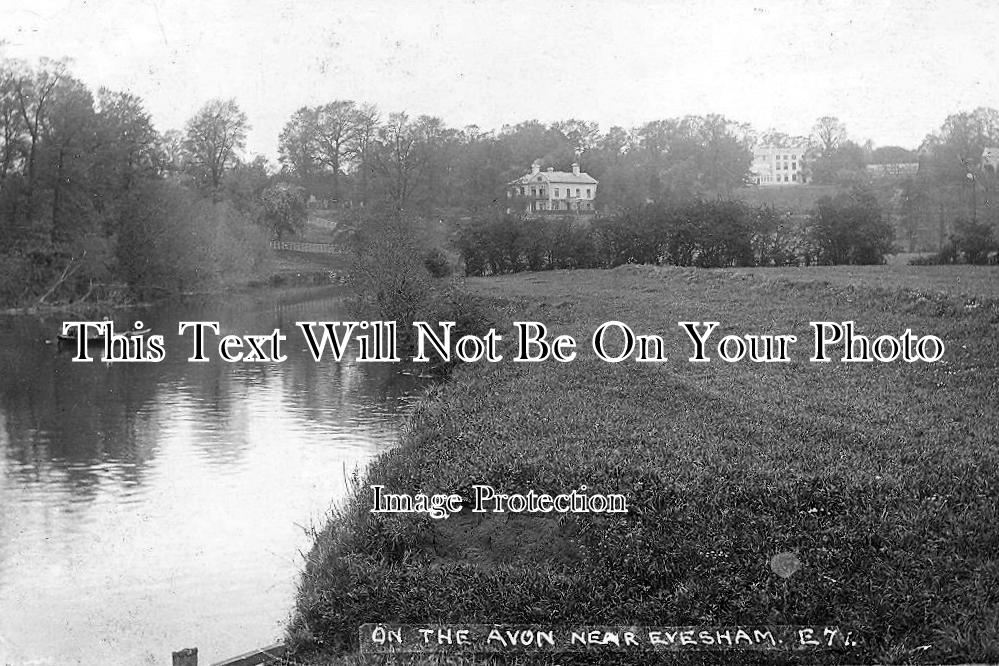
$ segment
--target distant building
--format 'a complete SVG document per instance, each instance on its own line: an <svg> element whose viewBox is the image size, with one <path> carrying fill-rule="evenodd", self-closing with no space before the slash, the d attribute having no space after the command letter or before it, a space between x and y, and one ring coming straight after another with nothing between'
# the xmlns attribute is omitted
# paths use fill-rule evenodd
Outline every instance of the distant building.
<svg viewBox="0 0 999 666"><path fill-rule="evenodd" d="M919 162L905 162L903 163L871 164L865 166L866 174L872 178L880 180L893 180L902 179L915 176L919 169Z"/></svg>
<svg viewBox="0 0 999 666"><path fill-rule="evenodd" d="M511 210L522 207L523 212L530 214L537 213L570 213L591 214L595 213L594 202L598 181L580 170L579 163L572 163L572 172L556 171L552 168L541 171L539 161L534 161L531 172L507 184L507 196L511 201Z"/></svg>
<svg viewBox="0 0 999 666"><path fill-rule="evenodd" d="M753 161L750 168L755 184L762 186L797 185L806 183L805 156L808 148L805 144L788 147L781 147L762 145L753 148Z"/></svg>

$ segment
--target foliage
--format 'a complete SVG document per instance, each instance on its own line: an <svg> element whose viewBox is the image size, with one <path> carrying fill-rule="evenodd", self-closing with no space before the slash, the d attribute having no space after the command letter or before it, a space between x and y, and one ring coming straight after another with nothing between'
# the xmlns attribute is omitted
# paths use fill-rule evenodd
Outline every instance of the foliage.
<svg viewBox="0 0 999 666"><path fill-rule="evenodd" d="M440 278L449 277L452 272L451 264L445 252L439 248L432 248L423 253L423 260L424 266L429 274L435 278Z"/></svg>
<svg viewBox="0 0 999 666"><path fill-rule="evenodd" d="M693 201L675 205L651 204L630 207L613 216L597 218L588 226L557 217L541 219L525 219L506 214L476 218L459 228L455 245L463 257L467 275L480 275L565 268L612 267L628 263L710 267L765 265L783 265L805 261L806 244L800 229L787 218L779 215L774 208L765 206L753 207L736 201L718 200L714 201Z"/></svg>
<svg viewBox="0 0 999 666"><path fill-rule="evenodd" d="M866 158L863 148L854 142L845 140L837 143L836 147L822 153L810 162L811 181L817 184L832 184L848 187L859 184L865 179L865 170Z"/></svg>
<svg viewBox="0 0 999 666"><path fill-rule="evenodd" d="M406 328L424 308L431 294L432 279L421 260L421 252L414 236L411 222L399 217L388 215L369 218L356 233L354 240L356 255L351 272L351 279L359 298L374 309L375 318L400 322L400 328Z"/></svg>
<svg viewBox="0 0 999 666"><path fill-rule="evenodd" d="M206 103L193 118L188 121L185 132L185 148L189 156L188 169L197 182L218 200L220 188L225 174L238 160L239 153L244 149L246 134L249 128L247 116L239 107L234 99L215 99Z"/></svg>
<svg viewBox="0 0 999 666"><path fill-rule="evenodd" d="M228 203L216 203L201 198L186 188L165 181L148 184L141 196L135 201L120 232L117 245L117 259L121 275L140 297L162 296L164 292L187 292L203 290L235 282L251 273L263 259L265 244L260 229Z"/></svg>
<svg viewBox="0 0 999 666"><path fill-rule="evenodd" d="M281 240L285 234L293 234L300 233L304 227L308 216L304 188L285 184L277 184L264 189L260 196L260 222L273 238Z"/></svg>
<svg viewBox="0 0 999 666"><path fill-rule="evenodd" d="M880 208L873 194L858 187L849 193L842 193L833 197L824 197L819 200L810 220L809 238L816 249L818 263L830 265L845 264L883 264L884 255L890 252L893 235L893 228L883 220Z"/></svg>
<svg viewBox="0 0 999 666"><path fill-rule="evenodd" d="M963 256L965 261L970 264L982 264L986 263L989 253L999 248L997 244L992 225L987 222L961 219L955 223L951 242L955 249Z"/></svg>
<svg viewBox="0 0 999 666"><path fill-rule="evenodd" d="M958 263L977 264L983 264L988 263L991 253L999 249L999 244L996 240L993 228L989 223L972 221L963 218L957 220L954 225L954 232L939 252L931 256L919 258L911 262L914 265L954 264Z"/></svg>

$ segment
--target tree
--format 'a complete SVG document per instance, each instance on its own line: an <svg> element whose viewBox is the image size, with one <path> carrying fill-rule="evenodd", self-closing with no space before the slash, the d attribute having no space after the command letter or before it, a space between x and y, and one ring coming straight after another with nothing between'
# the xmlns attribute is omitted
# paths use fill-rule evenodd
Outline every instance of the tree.
<svg viewBox="0 0 999 666"><path fill-rule="evenodd" d="M418 164L416 127L405 113L392 113L385 124L378 129L377 140L373 153L374 173L385 194L385 198L397 213L406 209L416 185Z"/></svg>
<svg viewBox="0 0 999 666"><path fill-rule="evenodd" d="M911 163L917 161L917 157L915 151L898 146L879 146L871 151L868 163L873 164Z"/></svg>
<svg viewBox="0 0 999 666"><path fill-rule="evenodd" d="M822 155L832 154L847 137L846 127L838 118L830 116L823 116L816 121L812 131L813 137L818 145Z"/></svg>
<svg viewBox="0 0 999 666"><path fill-rule="evenodd" d="M817 184L832 184L844 186L859 184L864 175L866 159L864 149L854 142L845 140L832 150L823 152L811 162L810 169L812 181Z"/></svg>
<svg viewBox="0 0 999 666"><path fill-rule="evenodd" d="M963 255L966 262L970 264L982 264L986 263L989 253L996 249L996 244L991 224L987 222L978 222L965 219L960 219L955 222L953 235L950 240L953 254Z"/></svg>
<svg viewBox="0 0 999 666"><path fill-rule="evenodd" d="M272 237L280 241L285 234L295 234L301 232L305 225L308 214L304 187L285 184L276 184L265 189L260 196L260 222L270 232Z"/></svg>
<svg viewBox="0 0 999 666"><path fill-rule="evenodd" d="M279 137L279 161L285 169L295 175L304 183L310 183L318 168L315 158L314 131L315 114L311 108L303 106L294 113L291 118L285 125Z"/></svg>
<svg viewBox="0 0 999 666"><path fill-rule="evenodd" d="M0 64L0 186L4 181L8 174L16 167L16 163L24 153L26 148L24 138L25 128L22 117L19 112L17 92L17 76L12 63L3 60Z"/></svg>
<svg viewBox="0 0 999 666"><path fill-rule="evenodd" d="M160 149L160 138L152 124L151 118L144 108L141 99L129 93L115 92L103 88L98 91L97 110L97 144L91 177L94 203L96 210L104 219L104 232L109 235L117 231L121 223L120 210L122 201L132 196L141 182L158 177L162 168Z"/></svg>
<svg viewBox="0 0 999 666"><path fill-rule="evenodd" d="M314 148L313 157L317 162L326 166L332 177L332 193L334 198L340 199L340 176L344 168L344 163L355 155L355 133L357 129L358 114L355 102L347 100L338 100L320 106L315 109L312 116L313 128L312 144Z"/></svg>
<svg viewBox="0 0 999 666"><path fill-rule="evenodd" d="M49 120L37 159L43 168L38 180L50 194L50 234L53 241L70 240L74 235L88 230L86 222L92 211L89 188L97 175L93 167L99 144L97 119L92 95L83 83L65 74L53 89L51 94Z"/></svg>
<svg viewBox="0 0 999 666"><path fill-rule="evenodd" d="M239 154L245 147L246 134L249 128L246 114L239 108L234 99L225 100L217 99L208 102L202 108L187 124L185 145L191 161L189 168L197 181L212 192L214 200L219 200L221 186L225 172L238 161Z"/></svg>
<svg viewBox="0 0 999 666"><path fill-rule="evenodd" d="M861 188L855 188L849 192L840 193L834 197L823 197L818 200L810 220L809 239L818 251L817 262L828 265L851 264L880 264L891 248L893 229L884 219L874 194Z"/></svg>

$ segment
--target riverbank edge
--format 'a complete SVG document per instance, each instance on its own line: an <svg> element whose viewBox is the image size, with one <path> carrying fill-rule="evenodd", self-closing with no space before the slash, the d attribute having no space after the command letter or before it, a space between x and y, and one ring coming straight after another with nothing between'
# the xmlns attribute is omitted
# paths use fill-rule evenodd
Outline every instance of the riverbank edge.
<svg viewBox="0 0 999 666"><path fill-rule="evenodd" d="M286 273L274 272L263 278L258 276L196 292L170 292L151 300L136 300L128 296L110 300L33 305L11 306L0 309L0 316L53 316L69 314L83 318L99 316L115 311L146 308L174 301L197 298L218 298L232 296L254 295L280 297L309 293L316 290L342 287L350 281L350 274L345 261L335 264L336 270L330 269L320 270L311 265L303 264L302 270L293 276Z"/></svg>

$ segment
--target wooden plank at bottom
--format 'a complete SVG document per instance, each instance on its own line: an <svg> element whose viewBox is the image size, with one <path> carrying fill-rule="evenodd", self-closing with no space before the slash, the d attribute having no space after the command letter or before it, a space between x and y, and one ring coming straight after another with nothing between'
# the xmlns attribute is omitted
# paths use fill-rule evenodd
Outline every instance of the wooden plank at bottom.
<svg viewBox="0 0 999 666"><path fill-rule="evenodd" d="M213 666L263 666L274 662L284 657L286 653L286 646L281 642L215 663Z"/></svg>

